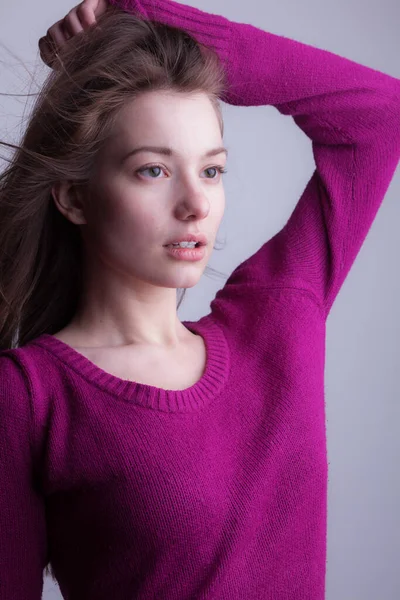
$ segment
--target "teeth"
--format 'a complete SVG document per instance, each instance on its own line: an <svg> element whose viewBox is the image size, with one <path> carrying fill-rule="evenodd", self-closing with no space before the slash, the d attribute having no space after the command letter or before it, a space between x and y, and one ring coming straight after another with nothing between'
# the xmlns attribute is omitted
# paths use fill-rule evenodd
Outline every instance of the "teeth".
<svg viewBox="0 0 400 600"><path fill-rule="evenodd" d="M189 248L193 248L196 246L196 242L180 242L182 243L175 244L171 244L171 246L176 247Z"/></svg>

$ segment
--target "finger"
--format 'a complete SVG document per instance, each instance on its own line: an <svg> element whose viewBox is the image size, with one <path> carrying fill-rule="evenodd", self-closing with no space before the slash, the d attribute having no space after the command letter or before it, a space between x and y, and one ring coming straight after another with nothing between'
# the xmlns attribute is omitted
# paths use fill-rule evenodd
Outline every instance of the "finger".
<svg viewBox="0 0 400 600"><path fill-rule="evenodd" d="M64 31L68 33L71 36L73 36L84 31L84 29L77 15L75 10L71 10L66 16L63 21L63 27Z"/></svg>
<svg viewBox="0 0 400 600"><path fill-rule="evenodd" d="M48 29L46 38L49 38L54 42L57 47L61 47L62 46L66 43L67 39L67 38L62 30L62 20L56 23L51 27Z"/></svg>
<svg viewBox="0 0 400 600"><path fill-rule="evenodd" d="M54 43L49 41L46 37L39 38L39 48L40 56L42 60L47 66L51 67L55 57L55 48Z"/></svg>
<svg viewBox="0 0 400 600"><path fill-rule="evenodd" d="M96 23L95 9L98 3L98 0L85 0L80 4L79 4L76 10L78 17L84 28L86 28Z"/></svg>
<svg viewBox="0 0 400 600"><path fill-rule="evenodd" d="M59 28L63 35L66 41L67 41L73 37L71 33L68 30L63 20L61 24L60 22Z"/></svg>

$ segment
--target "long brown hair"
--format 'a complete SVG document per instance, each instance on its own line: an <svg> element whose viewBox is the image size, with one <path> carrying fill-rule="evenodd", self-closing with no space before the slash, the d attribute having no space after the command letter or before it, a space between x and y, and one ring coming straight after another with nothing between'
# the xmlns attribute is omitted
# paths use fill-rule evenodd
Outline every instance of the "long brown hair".
<svg viewBox="0 0 400 600"><path fill-rule="evenodd" d="M116 114L125 102L148 90L171 90L186 93L201 91L207 93L215 108L223 136L223 122L219 100L226 86L225 74L217 54L181 29L149 21L110 7L94 26L70 39L61 50L35 101L26 130L19 145L4 142L0 144L15 151L5 171L0 176L0 350L21 346L44 333L53 334L66 326L76 312L82 288L83 247L79 227L65 218L57 208L52 197L51 188L57 181L67 180L84 187L90 177L96 156L111 131ZM180 290L179 308L186 290ZM206 267L220 276L219 271Z"/></svg>

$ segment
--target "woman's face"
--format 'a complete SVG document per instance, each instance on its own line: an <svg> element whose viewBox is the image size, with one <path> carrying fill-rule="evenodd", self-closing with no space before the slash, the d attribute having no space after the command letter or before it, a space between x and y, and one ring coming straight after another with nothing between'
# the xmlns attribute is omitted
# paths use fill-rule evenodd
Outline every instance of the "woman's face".
<svg viewBox="0 0 400 600"><path fill-rule="evenodd" d="M189 288L197 283L210 257L225 207L225 194L220 169L226 166L226 154L220 151L213 156L205 156L209 151L223 147L220 127L215 109L206 94L187 95L171 92L152 91L143 93L125 106L119 113L111 136L99 155L84 210L86 223L81 230L91 260L100 261L126 278L169 288ZM172 239L181 240L189 233L202 233L208 238L204 259L194 262L177 260L169 255L164 246ZM144 150L130 155L132 151L143 146L170 148L169 154Z"/></svg>

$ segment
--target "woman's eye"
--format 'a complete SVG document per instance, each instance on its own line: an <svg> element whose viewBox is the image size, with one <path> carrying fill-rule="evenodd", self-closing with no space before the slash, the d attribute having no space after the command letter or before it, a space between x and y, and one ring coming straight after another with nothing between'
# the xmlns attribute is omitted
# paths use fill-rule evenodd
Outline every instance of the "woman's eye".
<svg viewBox="0 0 400 600"><path fill-rule="evenodd" d="M156 179L161 177L157 176L163 171L163 167L156 165L152 165L150 166L141 168L136 173L144 173L147 171L154 174L156 175L149 177ZM214 172L222 174L227 173L227 171L224 167L220 166L214 166L206 169L205 168L205 172ZM213 179L217 179L216 175L206 178Z"/></svg>
<svg viewBox="0 0 400 600"><path fill-rule="evenodd" d="M227 173L227 171L224 167L219 166L215 166L209 168L205 170L208 171L215 171L221 173L219 174ZM211 177L211 179L215 179L218 177L214 176L216 177Z"/></svg>
<svg viewBox="0 0 400 600"><path fill-rule="evenodd" d="M145 167L138 170L137 172L139 173L143 173L147 171L155 173L153 172L156 170L162 171L162 168L159 166L155 165L153 166ZM160 178L156 176L157 177L150 177L153 178Z"/></svg>

